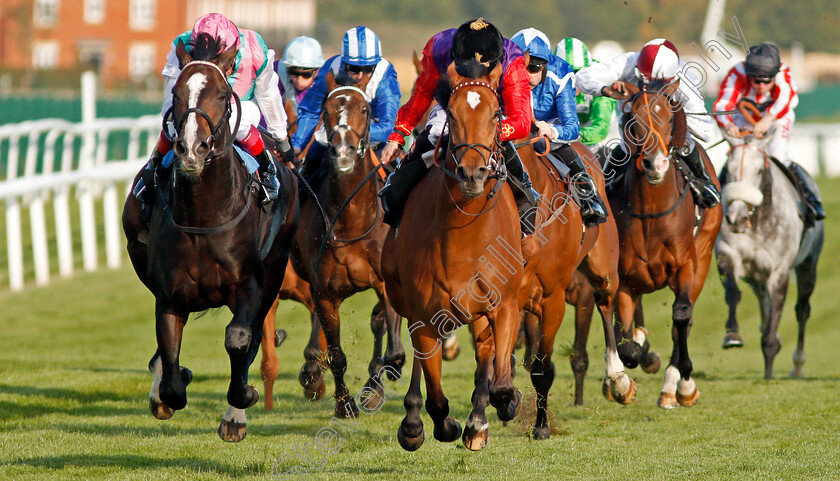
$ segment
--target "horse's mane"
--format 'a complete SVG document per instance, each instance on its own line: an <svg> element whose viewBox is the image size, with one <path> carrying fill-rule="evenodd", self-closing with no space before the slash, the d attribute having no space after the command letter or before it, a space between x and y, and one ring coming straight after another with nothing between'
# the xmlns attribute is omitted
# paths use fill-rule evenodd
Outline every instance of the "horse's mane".
<svg viewBox="0 0 840 481"><path fill-rule="evenodd" d="M219 56L221 52L227 51L227 46L224 40L220 38L214 37L206 33L199 33L191 43L193 48L192 49L191 55L194 60L198 60L209 61L214 59Z"/></svg>

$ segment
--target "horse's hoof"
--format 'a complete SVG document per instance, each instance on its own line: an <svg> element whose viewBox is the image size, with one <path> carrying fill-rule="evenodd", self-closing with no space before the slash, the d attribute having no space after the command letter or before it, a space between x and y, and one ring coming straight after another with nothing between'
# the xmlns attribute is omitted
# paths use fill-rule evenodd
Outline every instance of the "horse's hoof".
<svg viewBox="0 0 840 481"><path fill-rule="evenodd" d="M695 405L701 395L699 391L696 387L693 392L689 395L685 396L678 393L677 392L676 399L680 406L691 407Z"/></svg>
<svg viewBox="0 0 840 481"><path fill-rule="evenodd" d="M186 390L179 393L171 389L165 389L162 385L159 394L162 403L174 410L181 410L186 406L187 402Z"/></svg>
<svg viewBox="0 0 840 481"><path fill-rule="evenodd" d="M460 352L460 346L456 338L452 337L444 341L443 351L442 355L444 360L450 361L456 359Z"/></svg>
<svg viewBox="0 0 840 481"><path fill-rule="evenodd" d="M463 430L462 440L467 449L474 451L478 451L482 449L487 445L489 434L489 427L486 421L483 425L477 428L473 425L468 423L467 427Z"/></svg>
<svg viewBox="0 0 840 481"><path fill-rule="evenodd" d="M307 400L312 401L317 401L321 399L325 394L326 384L322 377L314 386L304 386L304 396Z"/></svg>
<svg viewBox="0 0 840 481"><path fill-rule="evenodd" d="M625 339L621 339L618 344L618 351L619 357L622 362L627 368L632 369L638 366L642 357L642 346L632 340Z"/></svg>
<svg viewBox="0 0 840 481"><path fill-rule="evenodd" d="M793 379L803 379L804 375L803 371L801 367L794 367L789 374L789 377Z"/></svg>
<svg viewBox="0 0 840 481"><path fill-rule="evenodd" d="M151 398L149 398L149 407L151 412L157 420L166 420L172 417L175 411L171 408L162 403L158 402Z"/></svg>
<svg viewBox="0 0 840 481"><path fill-rule="evenodd" d="M403 430L401 425L398 429L397 437L400 445L404 450L411 452L415 451L421 447L424 441L425 437L424 431L421 426L420 434L415 437L409 437L404 434Z"/></svg>
<svg viewBox="0 0 840 481"><path fill-rule="evenodd" d="M662 391L660 395L658 402L658 407L666 409L675 409L678 405L676 394L672 392L666 392Z"/></svg>
<svg viewBox="0 0 840 481"><path fill-rule="evenodd" d="M522 395L521 391L517 390L514 397L505 407L501 409L497 409L497 414L500 420L504 422L507 422L515 418L518 413L520 408Z"/></svg>
<svg viewBox="0 0 840 481"><path fill-rule="evenodd" d="M340 400L336 400L335 416L339 418L354 418L358 417L359 410L352 396L347 396L343 402Z"/></svg>
<svg viewBox="0 0 840 481"><path fill-rule="evenodd" d="M653 374L657 373L660 369L661 365L661 358L659 354L655 352L649 352L643 356L641 360L641 366L643 371L649 374Z"/></svg>
<svg viewBox="0 0 840 481"><path fill-rule="evenodd" d="M325 395L326 384L322 372L319 367L314 366L314 370L310 369L307 369L307 365L304 365L299 372L299 381L304 389L304 397L310 401L318 401Z"/></svg>
<svg viewBox="0 0 840 481"><path fill-rule="evenodd" d="M278 347L286 340L287 336L287 331L284 329L277 329L275 332L275 337L274 341L275 347Z"/></svg>
<svg viewBox="0 0 840 481"><path fill-rule="evenodd" d="M605 375L604 380L602 386L602 393L606 400L611 402L615 401L614 397L612 395L610 387L609 379Z"/></svg>
<svg viewBox="0 0 840 481"><path fill-rule="evenodd" d="M365 389L360 397L360 401L363 407L367 411L378 411L383 406L386 399L383 392L381 392L381 388L377 389L378 386ZM367 385L372 383L368 381Z"/></svg>
<svg viewBox="0 0 840 481"><path fill-rule="evenodd" d="M223 441L230 442L238 442L244 439L247 434L247 425L244 423L238 423L231 421L222 420L218 429L219 436Z"/></svg>
<svg viewBox="0 0 840 481"><path fill-rule="evenodd" d="M609 391L611 392L611 397L618 403L624 405L630 404L635 398L636 394L636 384L633 379L628 377L630 384L628 389L626 393L622 394L615 392L613 388L615 384L611 383Z"/></svg>
<svg viewBox="0 0 840 481"><path fill-rule="evenodd" d="M549 438L551 433L550 427L547 425L540 427L534 427L532 430L532 438L536 440L545 440Z"/></svg>
<svg viewBox="0 0 840 481"><path fill-rule="evenodd" d="M443 428L439 430L437 424L434 429L434 435L435 439L441 442L452 442L458 439L462 433L462 428L459 422L454 417L450 416L444 420Z"/></svg>
<svg viewBox="0 0 840 481"><path fill-rule="evenodd" d="M722 346L725 349L740 347L743 347L744 341L738 333L733 331L729 331L725 335Z"/></svg>
<svg viewBox="0 0 840 481"><path fill-rule="evenodd" d="M260 397L258 391L254 386L246 385L244 388L244 393L239 397L232 396L230 390L228 393L228 397L227 397L229 405L239 409L246 409L254 405L258 402Z"/></svg>

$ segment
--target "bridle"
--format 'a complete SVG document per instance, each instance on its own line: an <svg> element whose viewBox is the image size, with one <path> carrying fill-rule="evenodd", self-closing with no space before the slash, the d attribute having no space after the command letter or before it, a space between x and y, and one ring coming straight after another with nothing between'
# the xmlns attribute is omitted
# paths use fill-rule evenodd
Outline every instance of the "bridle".
<svg viewBox="0 0 840 481"><path fill-rule="evenodd" d="M467 143L453 144L449 141L444 162L438 165L446 174L458 180L456 175L445 167L445 160L452 159L457 169L460 164L463 157L469 150L474 150L483 158L484 166L497 171L499 165L504 165L504 162L499 162L499 157L501 154L501 143L500 139L502 126L502 117L501 110L498 108L494 114L496 121L496 130L492 147L482 143ZM494 96L497 96L497 92L492 86L485 82L472 80L464 82L454 87L451 93L453 96L460 88L475 86L483 87L491 90ZM446 124L450 125L451 113L447 107L446 114ZM459 149L464 149L459 155L458 153ZM438 149L436 146L436 155Z"/></svg>
<svg viewBox="0 0 840 481"><path fill-rule="evenodd" d="M369 147L370 127L372 120L372 113L369 107L366 113L366 122L363 134L354 129L348 124L339 123L332 130L328 136L328 142L331 146L333 138L338 132L342 128L355 134L359 140L355 149L356 155L360 158L364 157ZM325 98L324 105L329 101L336 92L345 91L353 91L361 94L364 100L369 104L371 100L367 93L357 87L350 85L337 86L329 92ZM332 148L330 149L330 157L333 158Z"/></svg>
<svg viewBox="0 0 840 481"><path fill-rule="evenodd" d="M183 126L188 115L194 113L203 117L211 128L211 134L204 140L210 147L210 151L205 160L205 165L213 159L224 155L234 144L234 136L230 136L229 142L220 150L216 150L216 141L223 133L223 129L228 128L230 117L232 113L231 97L235 101L237 109L237 116L233 132L238 130L241 119L241 103L238 95L233 91L220 67L212 62L201 60L193 60L185 65L181 71L182 77L185 70L192 65L200 65L209 66L218 72L227 88L225 111L218 123L214 124L209 114L199 107L188 108L174 119L174 103L163 116L163 131L167 132L167 124L171 118L175 128L175 135L172 143L177 143L180 139Z"/></svg>
<svg viewBox="0 0 840 481"><path fill-rule="evenodd" d="M750 148L760 153L764 158L764 164L762 168L759 172L762 173L768 169L770 164L770 157L765 150L752 145L748 142L744 142L744 143L731 146L727 155L732 155L736 148L743 148L738 173L738 178L734 182L740 182L743 177L743 173L745 153L745 149ZM751 220L760 204L753 204L742 200L747 206L747 212L748 218L747 223L748 227L751 227ZM727 216L727 223L729 220Z"/></svg>

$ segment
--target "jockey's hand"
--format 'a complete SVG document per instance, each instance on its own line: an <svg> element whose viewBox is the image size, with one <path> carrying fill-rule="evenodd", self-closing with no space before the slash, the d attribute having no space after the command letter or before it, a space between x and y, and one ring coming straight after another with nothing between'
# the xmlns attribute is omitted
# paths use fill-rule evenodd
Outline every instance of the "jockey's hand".
<svg viewBox="0 0 840 481"><path fill-rule="evenodd" d="M395 160L397 155L398 150L401 150L402 145L401 147L397 142L393 141L388 141L382 151L380 158L381 164L387 164Z"/></svg>
<svg viewBox="0 0 840 481"><path fill-rule="evenodd" d="M734 123L730 122L729 124L725 126L725 131L729 136L734 137L740 137L740 129Z"/></svg>
<svg viewBox="0 0 840 481"><path fill-rule="evenodd" d="M753 128L753 135L757 138L763 138L765 134L770 128L775 118L772 114L766 114L763 118L756 123Z"/></svg>
<svg viewBox="0 0 840 481"><path fill-rule="evenodd" d="M621 99L626 99L629 95L629 94L623 81L616 81L611 86L607 86L602 89L602 95L614 98Z"/></svg>
<svg viewBox="0 0 840 481"><path fill-rule="evenodd" d="M294 164L295 168L299 168L301 166L303 159L301 158L302 150L299 148L295 147L294 150Z"/></svg>
<svg viewBox="0 0 840 481"><path fill-rule="evenodd" d="M544 121L536 121L535 124L538 130L538 135L547 137L550 140L555 140L558 136L557 130L550 124Z"/></svg>
<svg viewBox="0 0 840 481"><path fill-rule="evenodd" d="M275 154L278 158L282 159L284 163L288 166L293 165L295 156L291 145L287 136L286 138L280 139L275 138L273 139L275 147Z"/></svg>

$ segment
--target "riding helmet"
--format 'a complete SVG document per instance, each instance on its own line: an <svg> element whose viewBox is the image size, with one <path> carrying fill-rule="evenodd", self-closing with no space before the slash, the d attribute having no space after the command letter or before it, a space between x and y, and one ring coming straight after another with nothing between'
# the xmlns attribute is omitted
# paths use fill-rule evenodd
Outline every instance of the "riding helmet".
<svg viewBox="0 0 840 481"><path fill-rule="evenodd" d="M369 28L362 26L358 26L350 29L345 33L342 42L342 47L341 60L344 64L358 66L372 66L378 64L381 59L381 46L380 41L375 33Z"/></svg>
<svg viewBox="0 0 840 481"><path fill-rule="evenodd" d="M285 49L283 55L283 62L286 67L296 67L304 69L316 69L321 67L324 62L322 47L316 39L305 36L299 36L290 40Z"/></svg>
<svg viewBox="0 0 840 481"><path fill-rule="evenodd" d="M573 37L567 37L562 40L556 45L554 54L563 59L572 66L573 70L576 72L582 68L589 67L592 61L590 54L585 44L577 38Z"/></svg>
<svg viewBox="0 0 840 481"><path fill-rule="evenodd" d="M773 78L780 71L781 65L779 50L777 46L771 43L761 43L750 48L745 61L745 71L748 76L755 78Z"/></svg>
<svg viewBox="0 0 840 481"><path fill-rule="evenodd" d="M491 23L485 22L483 18L479 18L464 23L455 32L452 45L452 57L456 63L474 59L480 63L491 66L502 58L504 51L504 41L500 31Z"/></svg>
<svg viewBox="0 0 840 481"><path fill-rule="evenodd" d="M658 38L652 40L645 44L638 54L637 60L636 73L643 81L648 82L652 80L659 80L670 81L676 76L679 70L679 55L676 46L671 42L663 38Z"/></svg>

